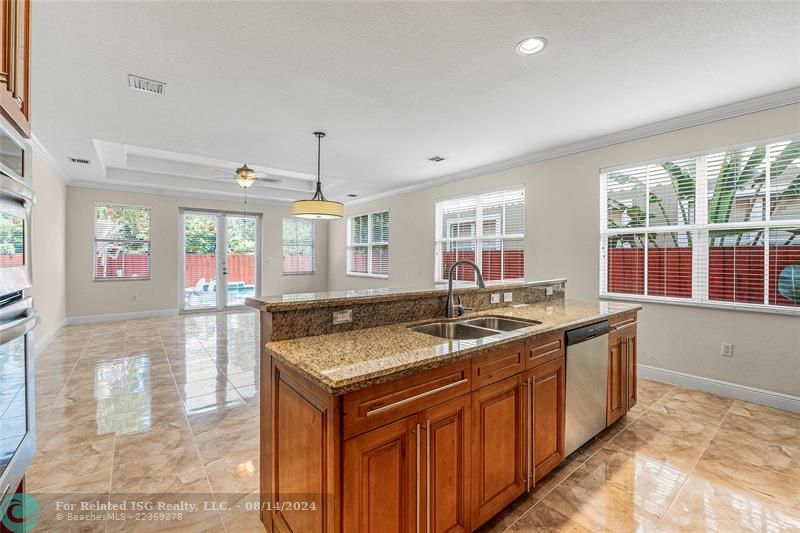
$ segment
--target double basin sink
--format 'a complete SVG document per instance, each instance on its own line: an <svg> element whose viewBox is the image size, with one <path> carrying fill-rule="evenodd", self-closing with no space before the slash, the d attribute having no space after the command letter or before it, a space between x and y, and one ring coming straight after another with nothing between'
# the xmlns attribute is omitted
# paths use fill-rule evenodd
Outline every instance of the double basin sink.
<svg viewBox="0 0 800 533"><path fill-rule="evenodd" d="M511 319L503 317L487 316L456 321L438 322L417 326L408 326L414 331L446 339L457 340L478 339L525 328L541 324L541 321L529 320Z"/></svg>

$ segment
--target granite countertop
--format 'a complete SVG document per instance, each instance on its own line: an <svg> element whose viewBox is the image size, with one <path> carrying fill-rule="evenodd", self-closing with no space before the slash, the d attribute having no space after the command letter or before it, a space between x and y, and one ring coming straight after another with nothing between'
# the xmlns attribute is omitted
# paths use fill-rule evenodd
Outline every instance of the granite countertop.
<svg viewBox="0 0 800 533"><path fill-rule="evenodd" d="M280 341L269 342L266 347L272 356L304 375L323 389L332 394L341 394L391 380L469 357L488 347L517 341L551 331L582 325L617 314L640 309L641 305L618 302L559 300L550 302L505 307L469 314L465 318L490 315L539 321L543 323L512 332L505 332L480 339L460 340L448 340L413 331L404 323ZM432 319L420 323L436 322L443 319Z"/></svg>
<svg viewBox="0 0 800 533"><path fill-rule="evenodd" d="M416 297L433 296L443 296L447 294L448 283L438 283L427 287L359 289L351 290L304 293L252 297L245 300L246 305L263 311L274 312L346 305L405 300ZM504 282L487 282L485 289L479 289L473 283L468 284L464 283L454 285L455 294L465 291L472 293L489 293L504 289L528 287L546 286L561 283L567 283L565 278L550 280L512 283Z"/></svg>

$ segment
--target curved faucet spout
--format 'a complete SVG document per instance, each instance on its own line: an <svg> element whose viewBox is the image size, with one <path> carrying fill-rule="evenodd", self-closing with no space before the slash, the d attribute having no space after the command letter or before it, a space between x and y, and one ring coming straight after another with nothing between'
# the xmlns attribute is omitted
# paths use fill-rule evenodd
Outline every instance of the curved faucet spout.
<svg viewBox="0 0 800 533"><path fill-rule="evenodd" d="M448 292L446 306L446 317L451 318L463 314L464 308L459 303L458 308L458 315L456 313L456 306L454 305L453 292L453 280L455 271L458 265L465 264L472 266L476 273L477 282L478 288L485 288L485 283L479 266L473 261L465 259L460 259L453 263L450 268L448 278Z"/></svg>

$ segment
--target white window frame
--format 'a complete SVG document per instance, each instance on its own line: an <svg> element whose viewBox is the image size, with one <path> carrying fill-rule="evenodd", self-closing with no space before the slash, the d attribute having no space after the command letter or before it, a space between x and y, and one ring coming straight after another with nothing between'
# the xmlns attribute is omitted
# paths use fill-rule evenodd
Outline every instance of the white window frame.
<svg viewBox="0 0 800 533"><path fill-rule="evenodd" d="M389 249L389 240L383 241L373 241L372 224L372 215L385 213L389 214L389 234L391 231L391 217L389 209L381 209L357 214L347 217L347 228L346 275L353 277L364 277L380 279L388 279L390 274L376 274L372 273L373 267L373 246L385 246ZM351 261L353 248L366 246L368 250L368 261L366 273L351 271ZM354 218L358 218L363 216L367 216L367 228L368 238L367 243L352 243L352 224ZM387 264L387 269L391 266Z"/></svg>
<svg viewBox="0 0 800 533"><path fill-rule="evenodd" d="M525 233L513 234L507 234L483 235L483 227L484 219L482 209L482 197L489 194L520 189L525 193L525 186L521 184L468 194L461 194L436 200L435 205L435 228L434 283L440 283L448 281L441 271L441 265L443 248L447 243L470 242L476 242L475 259L476 264L482 265L483 240L495 241L520 240L524 241ZM445 202L463 198L474 198L476 203L476 216L458 220L457 222L474 222L476 235L468 237L459 237L455 238L449 237L450 223L448 221L448 237L442 237L442 224L443 220L442 205ZM521 278L502 278L499 282L518 281L525 280ZM525 228L525 213L523 208L522 225ZM502 220L495 215L486 217L490 219ZM501 273L504 267L501 263Z"/></svg>
<svg viewBox="0 0 800 533"><path fill-rule="evenodd" d="M96 282L129 281L147 281L151 279L152 275L152 246L151 242L152 236L152 212L151 207L147 206L119 203L99 201L93 203L93 240L92 279ZM96 273L97 255L97 244L103 242L119 242L137 244L142 244L146 243L148 246L148 275L144 277L97 277ZM132 209L139 209L147 211L150 225L150 238L146 240L132 239L101 239L97 238L97 207L127 208ZM123 273L124 271L124 259L123 261Z"/></svg>
<svg viewBox="0 0 800 533"><path fill-rule="evenodd" d="M282 242L282 275L287 276L308 275L312 275L316 274L316 223L307 219L299 219L292 217L283 217L281 230ZM287 241L283 240L283 222L288 221L295 222L299 220L304 220L310 222L312 226L311 243L312 262L310 271L287 272L283 270L283 248L287 245ZM299 246L298 241L289 242L289 245Z"/></svg>
<svg viewBox="0 0 800 533"><path fill-rule="evenodd" d="M795 315L800 315L800 308L769 304L769 229L800 226L800 218L770 220L770 178L768 169L765 187L765 220L748 222L708 223L708 195L707 156L728 151L762 145L770 145L800 139L800 132L785 136L736 144L684 154L605 168L600 170L600 220L599 295L602 299L682 305L686 306ZM609 229L607 222L607 176L614 172L629 168L688 158L696 158L695 224L669 226ZM692 278L692 298L683 298L608 292L608 236L621 234L677 233L691 233L693 241ZM743 229L764 230L764 303L759 304L710 300L708 294L709 232L727 229ZM647 237L644 241L644 292L647 293L648 283ZM649 221L649 201L647 207L648 214L645 218Z"/></svg>

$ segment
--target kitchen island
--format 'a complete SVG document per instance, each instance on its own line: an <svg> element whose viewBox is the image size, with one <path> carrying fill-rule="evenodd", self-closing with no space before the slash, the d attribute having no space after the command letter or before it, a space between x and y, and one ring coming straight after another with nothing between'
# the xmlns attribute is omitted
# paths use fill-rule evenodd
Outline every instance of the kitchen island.
<svg viewBox="0 0 800 533"><path fill-rule="evenodd" d="M446 293L443 289L387 290L249 299L247 304L261 310L261 492L265 507L261 517L268 531L318 532L419 531L473 531L534 485L565 459L566 372L565 330L602 321L609 322L607 424L611 424L636 402L636 305L564 299L565 279L455 291L472 313L456 319L443 320ZM450 340L424 332L431 323L472 321L482 317L498 317L502 320L476 322L502 329L463 330ZM491 294L509 294L512 302L491 304Z"/></svg>

